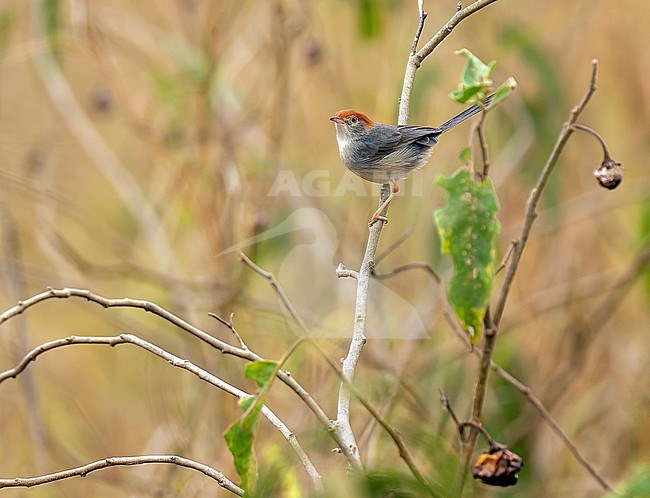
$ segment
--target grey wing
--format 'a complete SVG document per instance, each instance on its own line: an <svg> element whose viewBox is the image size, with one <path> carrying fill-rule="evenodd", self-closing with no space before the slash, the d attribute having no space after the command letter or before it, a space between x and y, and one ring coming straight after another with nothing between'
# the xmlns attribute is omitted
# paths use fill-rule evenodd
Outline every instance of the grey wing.
<svg viewBox="0 0 650 498"><path fill-rule="evenodd" d="M380 160L395 150L400 144L403 138L397 127L380 124L376 124L369 132L363 142L357 145L361 158L360 162L375 162Z"/></svg>
<svg viewBox="0 0 650 498"><path fill-rule="evenodd" d="M437 138L442 132L437 128L422 126L399 126L398 130L402 137L401 143L404 145L409 144L415 144L427 147L432 147L438 142Z"/></svg>
<svg viewBox="0 0 650 498"><path fill-rule="evenodd" d="M404 155L409 156L415 152L420 152L424 149L429 149L437 143L437 137L440 133L439 129L425 126L393 126L381 124L376 124L363 141L357 143L357 151L359 155L358 164L373 164L389 155L393 157Z"/></svg>

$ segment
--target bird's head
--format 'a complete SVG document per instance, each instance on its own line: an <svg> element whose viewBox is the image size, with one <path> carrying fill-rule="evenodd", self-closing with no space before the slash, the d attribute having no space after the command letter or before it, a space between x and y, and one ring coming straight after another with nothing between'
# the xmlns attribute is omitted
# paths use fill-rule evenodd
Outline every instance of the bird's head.
<svg viewBox="0 0 650 498"><path fill-rule="evenodd" d="M337 133L337 137L340 139L347 140L358 138L366 134L374 124L372 120L362 112L351 109L348 109L339 111L334 115L329 118L335 125Z"/></svg>

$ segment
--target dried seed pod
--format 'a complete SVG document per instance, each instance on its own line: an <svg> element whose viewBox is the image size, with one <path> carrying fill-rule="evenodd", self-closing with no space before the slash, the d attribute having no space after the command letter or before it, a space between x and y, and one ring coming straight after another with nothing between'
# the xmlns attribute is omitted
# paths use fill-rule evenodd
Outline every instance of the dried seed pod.
<svg viewBox="0 0 650 498"><path fill-rule="evenodd" d="M471 471L474 478L479 479L485 484L495 486L505 487L515 485L518 481L518 473L523 465L523 459L518 455L509 450L503 446L493 446L486 452L480 455Z"/></svg>
<svg viewBox="0 0 650 498"><path fill-rule="evenodd" d="M606 157L603 161L598 169L594 171L594 175L601 186L611 190L616 188L621 183L623 178L622 169L623 169L622 164L615 161L609 157Z"/></svg>

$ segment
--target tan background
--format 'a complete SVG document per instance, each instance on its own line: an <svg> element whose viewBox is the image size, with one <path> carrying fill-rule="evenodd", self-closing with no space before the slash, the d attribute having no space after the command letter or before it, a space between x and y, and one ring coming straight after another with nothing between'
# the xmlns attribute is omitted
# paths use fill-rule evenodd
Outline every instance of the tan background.
<svg viewBox="0 0 650 498"><path fill-rule="evenodd" d="M336 280L333 271L338 262L357 267L367 236L366 220L377 204L369 185L351 183L339 160L329 116L340 108L357 107L379 121L394 122L406 59L417 22L416 1L170 1L151 2L72 0L67 2L4 0L0 5L0 205L3 245L0 302L3 310L48 286L88 288L107 297L133 297L157 302L227 341L233 337L206 313L234 314L238 330L257 353L277 359L295 336L268 284L239 263L233 245L265 233L243 249L260 265L275 273L326 351L335 359L343 356L353 317L354 282ZM437 125L461 109L447 98L456 86L464 61L453 53L464 46L486 60L497 59L496 83L514 75L520 89L488 122L493 179L501 204L500 257L518 231L527 196L569 111L586 90L592 58L600 59L598 90L581 121L602 133L614 157L626 166L624 184L612 193L598 187L591 174L602 158L597 142L582 133L573 136L549 185L506 311L495 359L532 388L590 461L614 484L628 481L650 457L647 378L650 276L624 277L649 242L650 64L647 47L650 4L639 0L587 1L502 0L463 23L424 64L416 76L410 123ZM32 476L110 456L171 451L208 463L236 478L221 433L240 411L233 400L139 350L122 347L80 346L46 354L24 375L0 385L0 476ZM422 272L409 272L371 287L373 316L358 377L361 388L404 434L421 464L434 475L453 476L455 447L454 431L437 400L437 388L443 386L461 416L467 413L476 363L444 322L436 285ZM1 327L0 371L11 367L30 347L68 335L139 334L248 390L240 360L224 357L160 320L138 311L105 310L79 299L44 303ZM501 496L600 496L599 488L522 397L501 380L492 379L484 423L496 438L514 448L527 460L518 488ZM445 136L425 170L404 183L403 194L393 203L380 251L412 227L412 235L380 265L380 271L411 261L428 261L447 279L450 261L440 257L431 213L444 199L432 179L459 166L455 155L468 142L468 125ZM159 467L109 471L31 491L4 491L3 496L206 496L213 492L209 480L183 470ZM271 401L326 476L343 469L342 458L329 452L332 443L313 417L284 386L276 385ZM292 360L291 371L334 416L337 380L318 356L306 348ZM403 469L394 447L375 429L361 406L352 414L369 467ZM264 424L258 448L262 470L285 458L288 491L291 479L307 490L307 478L279 435ZM426 40L456 9L453 1L429 1ZM280 174L299 195L268 195ZM491 496L493 492L478 486L466 495ZM49 18L49 33L37 19Z"/></svg>

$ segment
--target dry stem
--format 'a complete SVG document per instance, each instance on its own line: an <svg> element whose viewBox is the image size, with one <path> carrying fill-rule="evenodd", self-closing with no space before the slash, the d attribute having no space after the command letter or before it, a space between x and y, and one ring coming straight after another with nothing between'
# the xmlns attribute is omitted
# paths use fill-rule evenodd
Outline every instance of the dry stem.
<svg viewBox="0 0 650 498"><path fill-rule="evenodd" d="M238 496L244 496L244 491L227 478L222 473L211 467L193 460L174 455L144 455L142 456L111 457L89 463L85 465L62 471L29 478L14 478L0 479L0 489L12 487L32 487L74 477L86 477L89 473L105 468L119 466L126 466L162 463L175 465L195 470L200 472L216 481L220 486Z"/></svg>
<svg viewBox="0 0 650 498"><path fill-rule="evenodd" d="M505 304L517 270L521 256L528 240L533 223L537 216L537 208L543 191L565 145L574 130L573 125L588 103L596 89L597 60L593 60L591 76L588 89L580 103L573 108L558 137L554 147L541 173L536 185L532 190L527 203L525 216L520 235L515 245L505 273L504 280L492 315L488 309L485 322L486 327L484 343L480 366L475 385L472 406L471 421L477 423L481 422L489 373L496 342L498 328L505 308ZM464 449L463 462L468 468L476 443L477 431L470 430ZM612 491L611 486L588 464L586 467L604 489ZM586 461L582 458L578 458L584 466Z"/></svg>

